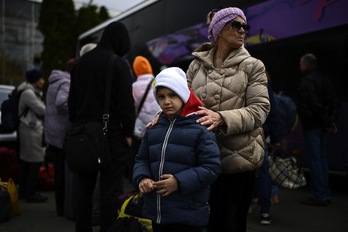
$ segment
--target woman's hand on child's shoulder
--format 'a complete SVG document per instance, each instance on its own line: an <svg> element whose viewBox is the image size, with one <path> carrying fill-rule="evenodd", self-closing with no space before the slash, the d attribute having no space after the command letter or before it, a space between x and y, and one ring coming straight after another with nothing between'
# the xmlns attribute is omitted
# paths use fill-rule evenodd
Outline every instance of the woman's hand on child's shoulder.
<svg viewBox="0 0 348 232"><path fill-rule="evenodd" d="M201 125L209 127L207 129L211 131L212 130L216 128L220 125L226 124L220 114L204 107L199 107L199 109L196 113L196 115L201 115L202 117L197 120L197 123L201 124Z"/></svg>

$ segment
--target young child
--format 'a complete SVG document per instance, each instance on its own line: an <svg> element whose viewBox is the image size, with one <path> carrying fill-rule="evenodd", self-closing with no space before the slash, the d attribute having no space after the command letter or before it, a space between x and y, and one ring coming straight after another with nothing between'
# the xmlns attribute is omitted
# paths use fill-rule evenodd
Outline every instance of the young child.
<svg viewBox="0 0 348 232"><path fill-rule="evenodd" d="M133 176L133 181L138 187L144 198L143 217L153 220L153 232L167 232L171 231L190 232L200 231L207 225L209 218L209 201L210 185L217 177L220 172L220 152L214 134L195 121L200 118L194 114L202 103L188 87L185 73L180 68L172 67L165 69L158 74L154 81L154 94L162 110L156 125L148 128L146 132L135 161Z"/></svg>

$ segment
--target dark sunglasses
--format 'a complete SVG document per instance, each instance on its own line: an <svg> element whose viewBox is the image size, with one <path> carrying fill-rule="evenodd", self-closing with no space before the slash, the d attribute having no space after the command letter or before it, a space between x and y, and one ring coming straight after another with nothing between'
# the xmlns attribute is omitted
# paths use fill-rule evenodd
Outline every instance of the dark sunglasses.
<svg viewBox="0 0 348 232"><path fill-rule="evenodd" d="M246 24L242 24L241 22L235 21L231 21L231 26L234 30L239 31L240 31L240 30L242 27L246 34L247 33L250 31L250 25Z"/></svg>

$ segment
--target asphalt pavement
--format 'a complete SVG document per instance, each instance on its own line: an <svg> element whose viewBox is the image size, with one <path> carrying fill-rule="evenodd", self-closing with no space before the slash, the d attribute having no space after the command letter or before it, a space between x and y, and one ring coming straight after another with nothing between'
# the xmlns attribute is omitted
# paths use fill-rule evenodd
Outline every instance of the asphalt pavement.
<svg viewBox="0 0 348 232"><path fill-rule="evenodd" d="M259 213L253 213L248 216L248 227L247 232L323 232L331 231L334 232L348 232L348 179L347 175L340 175L330 179L332 188L332 203L327 207L319 207L302 205L300 202L310 196L310 191L308 186L300 189L291 190L280 188L279 193L280 202L272 206L271 212L273 220L271 225L259 225ZM63 217L57 217L54 205L54 194L51 190L41 193L49 198L48 202L38 204L28 203L20 201L21 214L12 218L9 222L0 223L0 232L74 232L74 222ZM100 231L98 227L94 227L94 232Z"/></svg>

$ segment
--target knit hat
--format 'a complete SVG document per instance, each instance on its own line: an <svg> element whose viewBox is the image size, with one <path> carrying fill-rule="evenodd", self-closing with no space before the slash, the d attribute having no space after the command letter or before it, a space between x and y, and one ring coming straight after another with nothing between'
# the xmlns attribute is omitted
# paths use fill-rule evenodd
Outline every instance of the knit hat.
<svg viewBox="0 0 348 232"><path fill-rule="evenodd" d="M157 101L157 95L156 97L157 87L158 87L162 86L170 89L180 96L179 97L184 101L182 102L186 103L187 102L190 96L190 91L187 84L187 81L185 72L181 69L177 67L171 67L163 70L157 75L154 81L154 94Z"/></svg>
<svg viewBox="0 0 348 232"><path fill-rule="evenodd" d="M144 74L153 74L152 68L150 63L149 62L145 57L141 56L137 56L134 61L133 64L133 69L137 77Z"/></svg>
<svg viewBox="0 0 348 232"><path fill-rule="evenodd" d="M229 22L239 16L246 22L247 22L246 18L242 10L236 7L228 7L230 8L226 8L222 9L215 13L209 26L208 33L208 39L212 42L216 42L219 35L221 31L227 22Z"/></svg>
<svg viewBox="0 0 348 232"><path fill-rule="evenodd" d="M43 77L43 75L41 71L42 70L36 69L31 69L33 70L28 70L26 73L26 78L27 82L31 83L35 83L36 82L41 78Z"/></svg>

